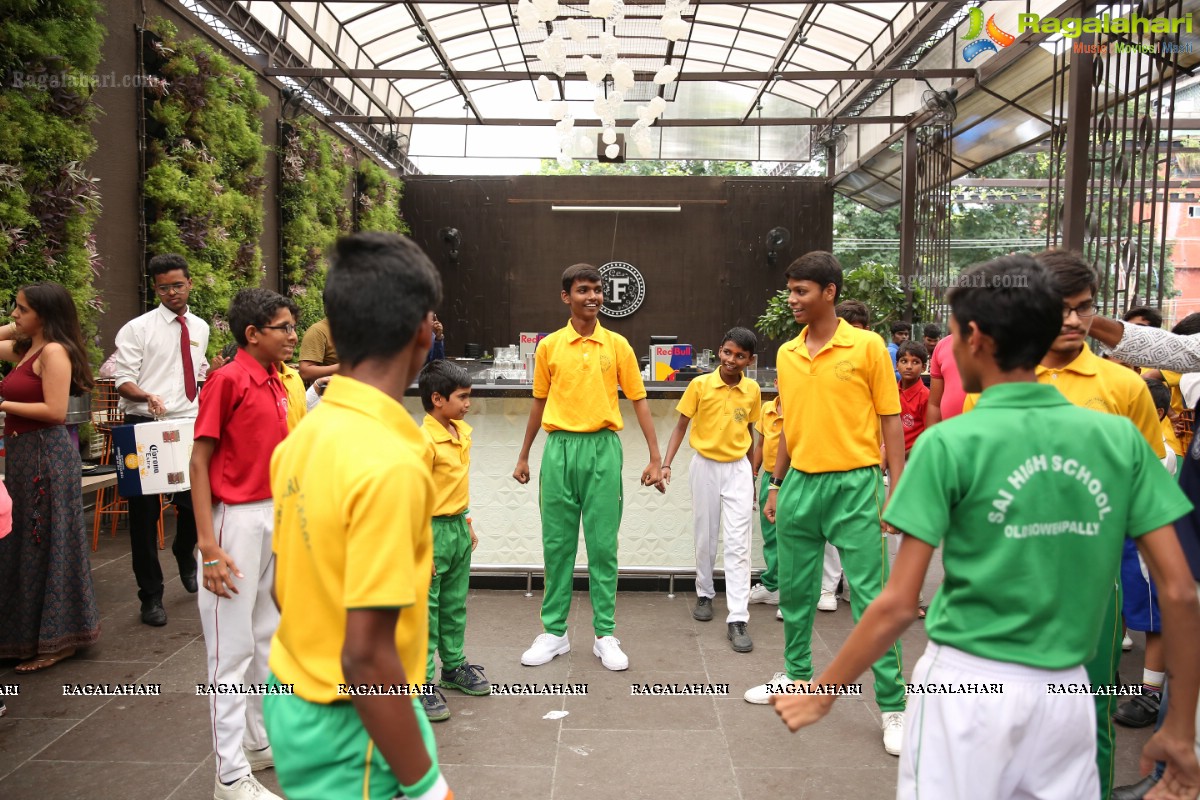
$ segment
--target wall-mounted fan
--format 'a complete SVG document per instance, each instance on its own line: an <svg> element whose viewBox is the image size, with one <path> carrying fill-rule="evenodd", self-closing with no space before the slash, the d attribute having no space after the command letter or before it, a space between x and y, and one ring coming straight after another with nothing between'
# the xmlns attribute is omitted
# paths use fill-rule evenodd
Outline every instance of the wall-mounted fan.
<svg viewBox="0 0 1200 800"><path fill-rule="evenodd" d="M943 91L936 90L931 87L922 94L922 103L926 111L930 112L931 116L924 124L932 126L951 125L956 118L957 114L956 100L958 91L952 87Z"/></svg>
<svg viewBox="0 0 1200 800"><path fill-rule="evenodd" d="M768 265L774 267L777 263L779 252L786 249L789 244L791 239L791 235L787 228L776 226L767 233L765 240L765 244L767 248L767 261Z"/></svg>

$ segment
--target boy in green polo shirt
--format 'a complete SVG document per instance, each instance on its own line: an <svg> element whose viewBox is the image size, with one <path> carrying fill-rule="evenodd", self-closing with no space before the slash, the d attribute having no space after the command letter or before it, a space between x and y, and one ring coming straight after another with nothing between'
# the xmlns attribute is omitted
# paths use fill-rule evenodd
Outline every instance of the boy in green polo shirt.
<svg viewBox="0 0 1200 800"><path fill-rule="evenodd" d="M1061 301L1043 268L1028 256L1012 256L974 267L949 294L954 353L966 391L985 391L975 411L941 423L921 436L883 518L905 534L891 578L826 671L809 685L772 699L777 711L792 731L824 717L835 698L820 689L850 683L916 619L919 592L935 546L944 545L945 580L925 618L930 644L914 670L897 797L1043 798L1047 800L1086 800L1100 793L1095 756L1096 721L1084 664L1095 652L1104 609L1126 534L1133 536L1165 596L1162 608L1172 682L1172 714L1143 750L1143 761L1166 758L1172 784L1192 798L1200 787L1200 769L1192 749L1200 651L1200 606L1171 522L1191 508L1129 420L1074 407L1054 387L1037 384L1035 368L1062 326Z"/></svg>

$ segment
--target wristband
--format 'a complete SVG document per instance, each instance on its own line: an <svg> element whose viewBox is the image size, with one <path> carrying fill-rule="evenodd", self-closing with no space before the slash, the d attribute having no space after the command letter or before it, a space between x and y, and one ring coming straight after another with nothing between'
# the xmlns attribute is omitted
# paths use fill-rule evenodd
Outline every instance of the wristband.
<svg viewBox="0 0 1200 800"><path fill-rule="evenodd" d="M423 778L411 786L400 785L404 796L408 800L443 800L454 797L445 779L440 772L439 768L435 762Z"/></svg>
<svg viewBox="0 0 1200 800"><path fill-rule="evenodd" d="M212 561L204 561L203 564L204 567L216 566L220 564L220 560L214 560Z"/></svg>
<svg viewBox="0 0 1200 800"><path fill-rule="evenodd" d="M768 487L768 493L772 491L778 491L780 488L780 486L774 484L770 484Z"/></svg>
<svg viewBox="0 0 1200 800"><path fill-rule="evenodd" d="M672 466L670 465L665 465L660 469L672 469Z"/></svg>
<svg viewBox="0 0 1200 800"><path fill-rule="evenodd" d="M772 488L780 488L783 484L783 478L776 478L773 474L769 478L769 483Z"/></svg>

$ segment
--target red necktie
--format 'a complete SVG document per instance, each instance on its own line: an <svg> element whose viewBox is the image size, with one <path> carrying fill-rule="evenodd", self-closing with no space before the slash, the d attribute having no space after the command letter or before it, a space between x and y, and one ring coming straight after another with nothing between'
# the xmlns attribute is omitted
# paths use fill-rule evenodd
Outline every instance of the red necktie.
<svg viewBox="0 0 1200 800"><path fill-rule="evenodd" d="M185 386L185 394L189 401L194 401L197 395L197 390L195 374L190 348L190 339L185 317L179 314L176 318L181 327L181 333L180 344Z"/></svg>

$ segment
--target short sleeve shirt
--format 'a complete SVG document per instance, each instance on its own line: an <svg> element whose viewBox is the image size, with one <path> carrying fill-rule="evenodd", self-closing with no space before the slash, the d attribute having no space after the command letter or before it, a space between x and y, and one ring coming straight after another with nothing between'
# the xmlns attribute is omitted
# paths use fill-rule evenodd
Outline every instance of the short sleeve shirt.
<svg viewBox="0 0 1200 800"><path fill-rule="evenodd" d="M930 428L918 440L884 514L885 521L931 546L944 545L945 580L927 612L926 626L930 639L984 658L1055 670L1084 664L1096 651L1103 614L1119 566L1125 535L1137 537L1176 520L1192 507L1129 419L1075 407L1052 387L1030 382L994 385L984 392L975 410Z"/></svg>
<svg viewBox="0 0 1200 800"><path fill-rule="evenodd" d="M282 363L279 366L279 376L285 390L288 405L287 414L287 425L290 433L305 415L307 410L306 391L303 381L298 371L286 364Z"/></svg>
<svg viewBox="0 0 1200 800"><path fill-rule="evenodd" d="M276 555L275 584L282 614L271 644L269 666L281 682L294 684L295 694L315 704L350 700L337 690L345 680L341 660L350 609L401 609L395 632L395 645L410 685L424 683L428 633L427 599L432 569L432 538L433 482L427 462L428 440L401 405L377 389L344 376L335 376L307 422L275 452L270 468L275 504L273 550Z"/></svg>
<svg viewBox="0 0 1200 800"><path fill-rule="evenodd" d="M433 516L448 516L462 513L469 507L469 474L471 451L471 427L461 419L452 421L459 434L458 438L453 437L443 424L427 413L420 428L428 441L427 463L431 466L435 492Z"/></svg>
<svg viewBox="0 0 1200 800"><path fill-rule="evenodd" d="M598 322L591 336L581 336L568 321L566 326L544 338L535 351L534 397L547 400L543 418L543 428L547 431L593 432L603 429L622 431L623 421L619 410L617 388L621 388L629 400L636 401L647 396L637 359L627 340L622 336L604 328Z"/></svg>
<svg viewBox="0 0 1200 800"><path fill-rule="evenodd" d="M272 496L267 465L275 448L288 434L288 400L274 364L267 369L240 347L232 362L213 373L202 389L194 431L195 438L210 438L217 441L209 466L209 478L213 499L230 505L265 500Z"/></svg>
<svg viewBox="0 0 1200 800"><path fill-rule="evenodd" d="M780 434L783 428L783 418L778 409L777 398L766 402L762 406L759 419L754 429L763 437L763 459L761 467L761 471L768 473L773 472L777 459Z"/></svg>
<svg viewBox="0 0 1200 800"><path fill-rule="evenodd" d="M305 333L300 348L299 360L313 362L320 366L328 366L340 363L334 344L328 319L323 319L309 327Z"/></svg>
<svg viewBox="0 0 1200 800"><path fill-rule="evenodd" d="M743 376L736 385L729 386L720 376L720 370L693 378L675 409L691 419L689 442L692 448L703 457L720 462L732 462L745 457L750 448L751 440L749 425L759 420L761 401L761 391L757 382Z"/></svg>
<svg viewBox="0 0 1200 800"><path fill-rule="evenodd" d="M910 451L918 436L925 430L925 414L929 400L930 390L919 380L907 390L900 388L901 420L904 436L904 446L906 452Z"/></svg>
<svg viewBox="0 0 1200 800"><path fill-rule="evenodd" d="M966 394L963 388L957 365L953 355L953 336L946 336L939 341L931 355L930 364L930 372L931 378L944 380L944 388L940 405L941 419L946 420L962 413Z"/></svg>
<svg viewBox="0 0 1200 800"><path fill-rule="evenodd" d="M873 332L856 329L840 319L838 327L828 343L813 357L806 347L807 327L794 339L782 345L777 356L778 388L781 405L785 410L784 431L793 467L808 473L842 472L880 464L880 417L900 414L899 392L890 357L881 338Z"/></svg>

